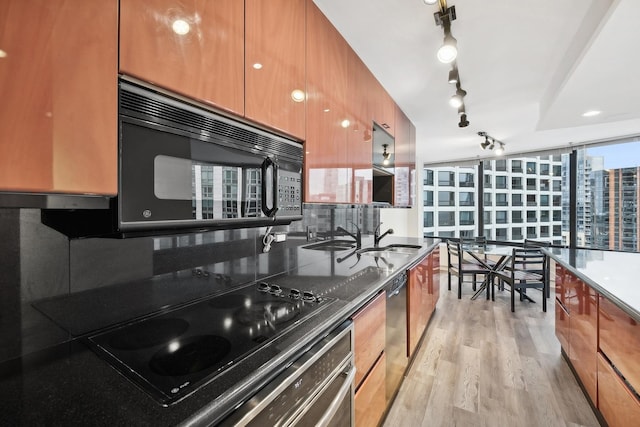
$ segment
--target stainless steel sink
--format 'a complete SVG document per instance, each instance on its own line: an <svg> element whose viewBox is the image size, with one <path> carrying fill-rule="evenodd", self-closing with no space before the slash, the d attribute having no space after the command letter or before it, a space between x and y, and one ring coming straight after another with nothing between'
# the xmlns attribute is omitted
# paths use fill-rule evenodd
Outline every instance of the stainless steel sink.
<svg viewBox="0 0 640 427"><path fill-rule="evenodd" d="M393 244L383 247L377 247L365 248L358 251L359 254L373 256L387 256L391 254L404 254L411 255L416 253L420 250L421 246L417 245L397 244Z"/></svg>
<svg viewBox="0 0 640 427"><path fill-rule="evenodd" d="M355 248L357 246L353 240L326 240L321 242L303 246L304 249L318 250L323 251L341 251Z"/></svg>

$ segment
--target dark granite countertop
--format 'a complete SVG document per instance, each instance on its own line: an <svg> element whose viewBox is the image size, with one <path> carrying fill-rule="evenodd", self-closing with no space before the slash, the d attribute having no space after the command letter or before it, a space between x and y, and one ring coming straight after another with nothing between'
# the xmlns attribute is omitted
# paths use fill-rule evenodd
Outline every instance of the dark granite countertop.
<svg viewBox="0 0 640 427"><path fill-rule="evenodd" d="M640 322L640 254L636 253L584 249L567 249L554 248L545 250L551 257L605 297L618 306L636 320Z"/></svg>
<svg viewBox="0 0 640 427"><path fill-rule="evenodd" d="M435 239L417 239L389 236L384 239L382 246L393 244L421 245L421 249L413 254L394 254L380 258L352 253L348 250L337 252L316 251L297 246L296 265L288 266L285 273L269 278L272 282L287 286L304 281L306 287L321 295L333 297L336 301L328 305L315 315L225 371L184 399L168 407L163 407L86 347L80 339L0 365L0 397L3 402L3 409L0 413L0 425L154 425L201 425L220 419L270 380L285 366L341 323L381 290L387 282L419 261L436 247L439 241ZM366 237L363 246L371 246L372 242Z"/></svg>

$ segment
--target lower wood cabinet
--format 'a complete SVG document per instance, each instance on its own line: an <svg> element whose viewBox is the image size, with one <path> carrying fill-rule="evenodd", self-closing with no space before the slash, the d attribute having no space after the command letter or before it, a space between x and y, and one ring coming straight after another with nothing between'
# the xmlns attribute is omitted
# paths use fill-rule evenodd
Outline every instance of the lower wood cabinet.
<svg viewBox="0 0 640 427"><path fill-rule="evenodd" d="M640 422L640 401L627 386L602 354L598 352L597 361L598 383L598 408L605 419L609 427L626 427L636 425Z"/></svg>
<svg viewBox="0 0 640 427"><path fill-rule="evenodd" d="M367 374L372 368L385 348L386 298L386 294L382 292L360 310L352 317L354 324L354 337L355 359L356 374L355 378L356 390Z"/></svg>
<svg viewBox="0 0 640 427"><path fill-rule="evenodd" d="M407 313L408 335L409 357L413 355L417 345L424 332L433 312L439 296L439 249L437 248L415 266L409 270L407 294Z"/></svg>
<svg viewBox="0 0 640 427"><path fill-rule="evenodd" d="M570 321L570 317L568 312L562 303L556 298L555 313L555 334L566 354L569 350L569 345Z"/></svg>
<svg viewBox="0 0 640 427"><path fill-rule="evenodd" d="M355 393L355 423L357 427L377 426L386 410L386 404L385 397L386 393L385 384L385 376L386 354L382 353L369 374Z"/></svg>
<svg viewBox="0 0 640 427"><path fill-rule="evenodd" d="M640 390L640 365L637 358L640 354L640 325L632 318L606 298L600 296L599 303L599 349L621 373L635 390Z"/></svg>

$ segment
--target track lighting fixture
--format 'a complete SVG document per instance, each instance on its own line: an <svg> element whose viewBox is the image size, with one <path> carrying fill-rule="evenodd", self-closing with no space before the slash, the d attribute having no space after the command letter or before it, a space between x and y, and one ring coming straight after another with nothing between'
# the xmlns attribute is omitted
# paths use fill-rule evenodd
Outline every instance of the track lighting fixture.
<svg viewBox="0 0 640 427"><path fill-rule="evenodd" d="M451 84L457 84L459 81L459 77L457 68L454 66L449 72L448 82Z"/></svg>
<svg viewBox="0 0 640 427"><path fill-rule="evenodd" d="M387 150L388 144L383 144L383 151L382 155L383 159L383 164L388 166L391 153L387 152Z"/></svg>
<svg viewBox="0 0 640 427"><path fill-rule="evenodd" d="M464 97L468 93L461 88L459 72L456 61L458 52L457 47L457 41L453 36L451 32L451 22L456 19L456 13L455 6L447 7L447 0L423 0L425 4L433 4L438 3L439 10L434 13L435 24L443 28L444 36L443 45L437 50L437 57L440 62L448 64L453 63L448 74L448 83L456 85L456 91L449 101L451 106L458 109L460 118L458 125L460 127L465 127L469 125L464 107Z"/></svg>
<svg viewBox="0 0 640 427"><path fill-rule="evenodd" d="M449 102L452 107L456 108L460 108L463 104L463 99L465 95L466 97L466 91L465 91L458 85L456 92L450 99Z"/></svg>
<svg viewBox="0 0 640 427"><path fill-rule="evenodd" d="M483 150L488 149L493 150L497 143L499 145L494 151L496 155L501 156L504 152L504 148L505 144L502 142L492 137L485 132L481 131L482 132L478 132L478 135L485 138L485 139L480 145Z"/></svg>

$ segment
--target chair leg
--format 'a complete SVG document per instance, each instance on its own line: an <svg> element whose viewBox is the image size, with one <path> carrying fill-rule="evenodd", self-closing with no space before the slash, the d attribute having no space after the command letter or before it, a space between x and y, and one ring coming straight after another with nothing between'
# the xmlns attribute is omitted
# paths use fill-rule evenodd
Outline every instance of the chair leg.
<svg viewBox="0 0 640 427"><path fill-rule="evenodd" d="M546 298L547 292L547 285L545 284L543 284L542 297L543 312L547 313L547 296Z"/></svg>
<svg viewBox="0 0 640 427"><path fill-rule="evenodd" d="M463 276L461 275L459 275L458 278L458 299L461 299L462 289Z"/></svg>
<svg viewBox="0 0 640 427"><path fill-rule="evenodd" d="M511 296L511 311L514 312L515 310L515 288L514 284L511 284L511 292L510 290Z"/></svg>
<svg viewBox="0 0 640 427"><path fill-rule="evenodd" d="M451 273L449 270L448 275L448 290L451 291Z"/></svg>

